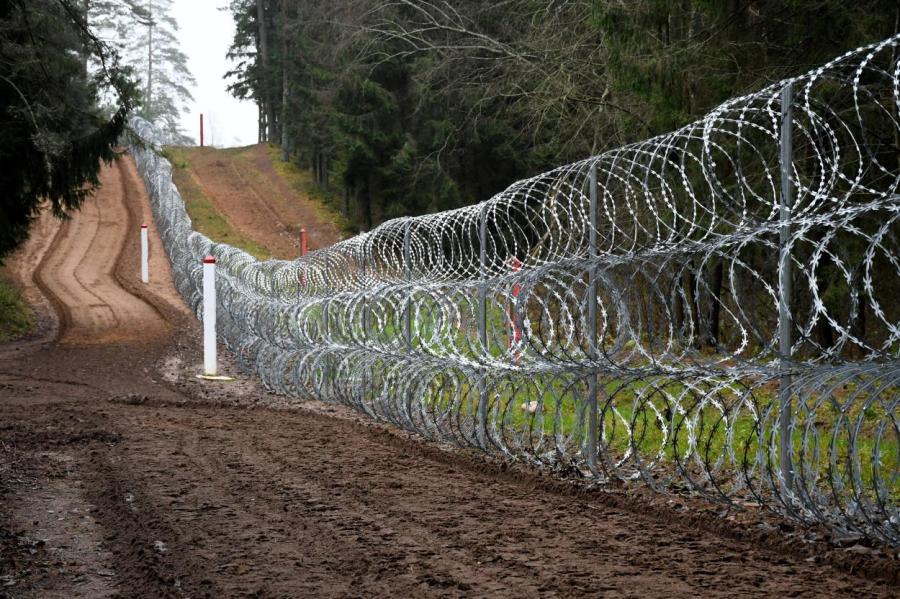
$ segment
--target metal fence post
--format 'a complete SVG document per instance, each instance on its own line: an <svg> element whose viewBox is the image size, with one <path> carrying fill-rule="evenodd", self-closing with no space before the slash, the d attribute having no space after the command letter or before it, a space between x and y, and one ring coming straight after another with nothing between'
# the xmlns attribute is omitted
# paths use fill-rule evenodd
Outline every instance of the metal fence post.
<svg viewBox="0 0 900 599"><path fill-rule="evenodd" d="M793 490L792 443L791 435L792 423L792 378L790 368L792 337L790 313L792 291L791 286L792 275L790 249L789 247L791 235L790 227L791 213L793 203L791 177L793 148L792 147L792 130L793 120L792 107L793 97L792 84L788 83L782 91L781 100L782 115L780 136L781 140L780 167L781 184L780 207L779 262L779 362L780 377L779 386L779 431L780 437L781 471L786 489Z"/></svg>
<svg viewBox="0 0 900 599"><path fill-rule="evenodd" d="M588 276L589 280L587 293L588 307L588 358L594 361L597 357L597 296L596 263L598 257L597 238L597 211L598 205L597 166L595 161L591 166L589 180L590 184L589 251L590 264ZM598 376L595 372L588 376L588 396L587 401L588 417L586 453L586 461L590 470L596 474L598 451L598 407L597 402Z"/></svg>
<svg viewBox="0 0 900 599"><path fill-rule="evenodd" d="M404 265L404 275L406 283L409 286L411 282L411 249L410 230L412 221L410 218L406 223L404 229L403 255ZM409 352L411 353L412 345L412 335L411 316L412 306L411 289L408 286L407 295L404 310L404 338Z"/></svg>
<svg viewBox="0 0 900 599"><path fill-rule="evenodd" d="M487 295L486 291L487 265L487 205L483 205L479 221L480 255L478 301L478 328L483 357L487 357L489 353L487 331ZM483 450L488 448L488 397L486 379L487 368L483 367L478 379L479 395L479 401L477 413L478 440Z"/></svg>
<svg viewBox="0 0 900 599"><path fill-rule="evenodd" d="M363 309L362 320L364 343L367 347L369 343L369 307L367 274L368 266L367 255L363 247L362 264L361 263L362 276L362 282L366 287L363 292ZM365 401L369 379L367 369L363 369L361 377L361 392L362 394L361 401Z"/></svg>
<svg viewBox="0 0 900 599"><path fill-rule="evenodd" d="M404 269L404 277L407 285L406 294L406 299L404 309L404 321L403 325L406 350L411 360L413 351L412 344L412 290L411 286L412 276L411 237L410 232L412 219L408 219L404 227L403 255ZM410 425L412 425L412 412L411 410L413 398L412 387L412 381L413 377L408 377L406 382L410 384L407 388L405 406L406 417Z"/></svg>
<svg viewBox="0 0 900 599"><path fill-rule="evenodd" d="M202 277L203 303L203 340L204 376L217 376L217 357L216 324L217 314L216 281L215 271L216 267L216 259L208 254L203 260L202 265L203 279Z"/></svg>

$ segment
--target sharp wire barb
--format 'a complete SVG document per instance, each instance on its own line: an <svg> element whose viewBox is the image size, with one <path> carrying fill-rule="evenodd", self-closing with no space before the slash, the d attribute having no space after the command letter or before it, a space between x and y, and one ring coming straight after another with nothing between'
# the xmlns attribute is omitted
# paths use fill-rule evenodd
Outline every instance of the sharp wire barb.
<svg viewBox="0 0 900 599"><path fill-rule="evenodd" d="M900 35L847 53L799 77L723 103L702 119L675 131L519 181L484 204L392 222L292 261L259 261L237 248L215 242L194 230L151 125L136 118L131 149L146 184L177 288L195 314L200 312L203 256L217 259L218 332L242 365L277 393L343 404L431 439L508 455L512 459L592 477L600 482L635 481L659 490L688 491L737 506L762 505L794 519L900 546L900 424L897 413L900 372L900 66L895 57Z"/></svg>

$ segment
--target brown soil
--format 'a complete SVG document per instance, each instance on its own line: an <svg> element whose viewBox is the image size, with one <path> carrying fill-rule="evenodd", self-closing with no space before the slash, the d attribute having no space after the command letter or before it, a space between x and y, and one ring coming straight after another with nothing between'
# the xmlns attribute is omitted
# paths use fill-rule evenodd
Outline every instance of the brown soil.
<svg viewBox="0 0 900 599"><path fill-rule="evenodd" d="M43 337L5 346L0 365L0 597L592 596L629 597L717 596L889 596L896 592L897 561L858 545L851 551L817 542L783 542L783 533L729 528L722 521L664 507L670 499L594 491L418 441L398 431L369 423L339 408L273 397L245 377L230 385L197 381L199 328L178 302L161 262L156 260L151 287L139 284L135 224L146 215L146 203L128 160L103 171L104 191L62 229L42 225L24 254L36 264L37 280L61 315L59 336L48 325ZM158 236L152 231L151 245L160 257ZM223 357L222 370L234 372L234 365ZM105 307L85 311L85 300Z"/></svg>
<svg viewBox="0 0 900 599"><path fill-rule="evenodd" d="M342 240L342 234L336 225L322 217L322 209L314 200L299 193L276 173L265 145L261 144L238 150L218 150L211 148L193 148L187 154L190 171L207 197L233 227L265 247L277 258L293 259L298 256L300 229L304 227L307 231L309 250L322 248Z"/></svg>

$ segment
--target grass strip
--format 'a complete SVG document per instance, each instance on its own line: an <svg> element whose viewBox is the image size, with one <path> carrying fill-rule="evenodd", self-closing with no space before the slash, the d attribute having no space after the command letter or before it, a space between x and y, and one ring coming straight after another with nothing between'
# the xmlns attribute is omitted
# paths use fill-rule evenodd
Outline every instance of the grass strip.
<svg viewBox="0 0 900 599"><path fill-rule="evenodd" d="M33 329L35 322L34 313L21 296L19 289L7 278L0 274L0 342L7 341L20 337Z"/></svg>
<svg viewBox="0 0 900 599"><path fill-rule="evenodd" d="M266 260L272 258L272 253L266 248L255 241L239 233L216 208L203 191L201 186L188 167L187 150L180 148L170 147L163 152L172 164L173 179L184 201L188 213L193 222L194 229L215 241L238 247L260 260Z"/></svg>
<svg viewBox="0 0 900 599"><path fill-rule="evenodd" d="M346 236L356 235L357 231L344 215L342 211L343 198L341 193L334 187L326 190L314 182L312 172L301 168L293 161L284 162L281 158L281 149L277 146L270 144L267 149L270 160L277 175L301 196L310 198L313 202L317 215L321 221L332 224Z"/></svg>

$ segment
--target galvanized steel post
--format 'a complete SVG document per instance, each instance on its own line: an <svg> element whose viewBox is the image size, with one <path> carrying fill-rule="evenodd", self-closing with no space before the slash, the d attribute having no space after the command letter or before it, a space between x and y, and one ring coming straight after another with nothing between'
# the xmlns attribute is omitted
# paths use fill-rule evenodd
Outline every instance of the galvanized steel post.
<svg viewBox="0 0 900 599"><path fill-rule="evenodd" d="M482 357L486 358L489 354L487 331L487 296L486 292L487 264L487 204L480 210L479 227L480 250L479 259L478 308L478 323L479 341L481 345ZM487 369L486 364L482 366L478 381L479 401L477 412L477 435L480 446L486 450L488 446L488 398L486 376Z"/></svg>
<svg viewBox="0 0 900 599"><path fill-rule="evenodd" d="M411 225L413 221L410 219L405 223L404 230L403 252L404 272L404 276L407 284L411 283L412 277L411 246L410 233ZM408 353L412 351L412 327L411 316L412 308L411 287L407 287L407 295L404 310L404 337Z"/></svg>
<svg viewBox="0 0 900 599"><path fill-rule="evenodd" d="M597 296L596 261L598 257L597 238L597 213L598 205L597 166L594 161L590 169L589 182L590 186L589 245L589 265L587 298L588 306L588 332L587 348L588 358L594 361L597 357ZM588 419L587 426L586 461L588 466L593 473L597 473L598 439L598 407L597 403L598 383L598 375L594 372L588 375L588 394L587 401Z"/></svg>
<svg viewBox="0 0 900 599"><path fill-rule="evenodd" d="M781 137L780 168L781 184L780 205L779 264L779 366L780 373L779 390L779 426L781 466L781 472L786 490L793 491L792 438L792 381L790 365L792 338L790 310L792 289L791 284L792 274L790 248L791 234L790 225L793 200L791 179L792 163L792 126L793 122L792 105L793 99L792 84L788 83L782 90L781 99Z"/></svg>
<svg viewBox="0 0 900 599"><path fill-rule="evenodd" d="M403 254L404 274L404 279L407 284L406 291L406 298L404 308L403 324L404 338L407 354L411 356L413 352L412 339L412 265L411 242L411 235L410 231L413 220L408 218L404 226ZM413 405L413 398L412 377L407 377L406 399L405 404L405 416L408 422L411 426L413 419L412 415Z"/></svg>
<svg viewBox="0 0 900 599"><path fill-rule="evenodd" d="M329 313L330 295L327 295L323 300L323 338L326 344L330 344L330 317ZM325 361L326 380L330 390L333 390L334 370L334 366L333 361L329 356ZM329 261L329 253L327 250L324 254L324 263L323 267L325 276L322 277L322 281L327 284L330 266Z"/></svg>
<svg viewBox="0 0 900 599"><path fill-rule="evenodd" d="M361 272L361 279L364 286L361 299L362 305L362 343L369 344L369 300L368 263L368 253L363 249L361 253L361 259L359 265ZM370 373L365 366L360 371L360 396L359 401L364 403L370 381Z"/></svg>

